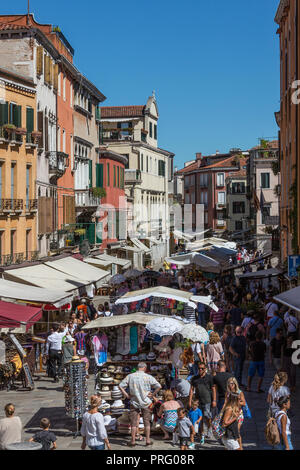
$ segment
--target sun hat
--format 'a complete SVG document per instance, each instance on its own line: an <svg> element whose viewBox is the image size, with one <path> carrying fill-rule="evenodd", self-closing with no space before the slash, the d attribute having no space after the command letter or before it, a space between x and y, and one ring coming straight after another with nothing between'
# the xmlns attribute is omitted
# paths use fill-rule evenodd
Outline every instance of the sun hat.
<svg viewBox="0 0 300 470"><path fill-rule="evenodd" d="M115 392L113 391L120 392L120 390L118 386L116 384L114 387L113 385L113 390L111 391Z"/></svg>
<svg viewBox="0 0 300 470"><path fill-rule="evenodd" d="M155 353L151 352L147 355L147 360L155 360L156 358L156 357Z"/></svg>
<svg viewBox="0 0 300 470"><path fill-rule="evenodd" d="M113 383L117 385L121 383L121 380L117 379L115 379L114 378Z"/></svg>
<svg viewBox="0 0 300 470"><path fill-rule="evenodd" d="M138 359L139 361L143 361L147 360L147 354L145 354L141 353L140 355L139 353Z"/></svg>
<svg viewBox="0 0 300 470"><path fill-rule="evenodd" d="M77 355L76 355L72 357L72 363L81 362L82 362L79 356Z"/></svg>
<svg viewBox="0 0 300 470"><path fill-rule="evenodd" d="M115 366L111 365L109 365L108 368L108 372L113 373L111 372L115 372L115 368L116 370Z"/></svg>
<svg viewBox="0 0 300 470"><path fill-rule="evenodd" d="M110 393L110 389L108 385L102 385L101 390L101 392L106 391L104 392L109 391Z"/></svg>
<svg viewBox="0 0 300 470"><path fill-rule="evenodd" d="M124 408L124 404L123 404L122 400L118 399L120 400L115 400L111 407L112 408Z"/></svg>
<svg viewBox="0 0 300 470"><path fill-rule="evenodd" d="M119 366L117 367L115 372L118 373L122 373L123 371L123 367L121 366Z"/></svg>
<svg viewBox="0 0 300 470"><path fill-rule="evenodd" d="M123 359L124 358L120 355L118 354L113 357L113 361L116 361L114 362L118 361L122 361Z"/></svg>
<svg viewBox="0 0 300 470"><path fill-rule="evenodd" d="M138 361L139 360L138 356L132 356L131 359L133 361Z"/></svg>
<svg viewBox="0 0 300 470"><path fill-rule="evenodd" d="M113 380L117 380L116 379L121 381L123 378L124 374L117 373L115 376L115 379Z"/></svg>

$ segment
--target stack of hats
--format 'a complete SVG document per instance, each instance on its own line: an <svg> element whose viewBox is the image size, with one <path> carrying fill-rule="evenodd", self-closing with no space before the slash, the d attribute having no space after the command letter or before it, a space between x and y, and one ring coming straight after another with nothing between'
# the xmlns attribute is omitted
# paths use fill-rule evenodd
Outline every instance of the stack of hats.
<svg viewBox="0 0 300 470"><path fill-rule="evenodd" d="M102 385L101 388L102 389L98 392L101 397L101 398L105 398L106 400L110 400L111 398L111 394L110 387L107 385Z"/></svg>
<svg viewBox="0 0 300 470"><path fill-rule="evenodd" d="M147 360L150 361L154 361L156 358L156 356L154 352L150 352L147 356Z"/></svg>
<svg viewBox="0 0 300 470"><path fill-rule="evenodd" d="M115 385L112 390L111 395L113 400L118 400L122 399L122 393L118 386L116 385Z"/></svg>
<svg viewBox="0 0 300 470"><path fill-rule="evenodd" d="M123 413L124 409L125 411L125 406L121 399L117 399L119 400L115 400L113 404L111 405L111 409L112 413L116 413L115 414L119 413Z"/></svg>
<svg viewBox="0 0 300 470"><path fill-rule="evenodd" d="M106 411L110 409L110 404L106 402L107 401L103 399L100 406L99 407L99 411Z"/></svg>
<svg viewBox="0 0 300 470"><path fill-rule="evenodd" d="M146 361L147 359L147 355L143 353L141 353L140 355L139 353L138 360L141 361Z"/></svg>
<svg viewBox="0 0 300 470"><path fill-rule="evenodd" d="M105 385L113 383L113 377L107 372L101 372L100 379L99 379L101 384L105 384Z"/></svg>

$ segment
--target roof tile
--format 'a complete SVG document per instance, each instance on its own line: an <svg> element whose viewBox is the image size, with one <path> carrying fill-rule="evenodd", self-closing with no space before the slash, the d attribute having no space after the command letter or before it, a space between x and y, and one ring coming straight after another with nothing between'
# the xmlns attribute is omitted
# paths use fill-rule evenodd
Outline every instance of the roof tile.
<svg viewBox="0 0 300 470"><path fill-rule="evenodd" d="M101 118L116 118L121 117L119 118L128 117L137 117L144 116L144 112L145 106L143 105L140 105L136 106L125 106L105 107L101 107Z"/></svg>

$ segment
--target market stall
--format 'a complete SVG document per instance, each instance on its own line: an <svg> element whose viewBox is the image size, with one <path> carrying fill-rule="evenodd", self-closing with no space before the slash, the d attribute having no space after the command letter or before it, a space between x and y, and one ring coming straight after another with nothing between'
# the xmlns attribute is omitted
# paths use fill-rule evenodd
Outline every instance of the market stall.
<svg viewBox="0 0 300 470"><path fill-rule="evenodd" d="M297 311L297 315L300 320L300 286L294 288L284 292L278 295L274 296L274 300L292 309Z"/></svg>

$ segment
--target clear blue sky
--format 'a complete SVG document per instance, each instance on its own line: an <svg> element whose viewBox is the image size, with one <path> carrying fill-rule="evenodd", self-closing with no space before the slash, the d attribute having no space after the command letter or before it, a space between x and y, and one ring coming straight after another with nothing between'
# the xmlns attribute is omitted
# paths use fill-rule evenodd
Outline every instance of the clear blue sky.
<svg viewBox="0 0 300 470"><path fill-rule="evenodd" d="M31 10L38 22L58 25L75 50L74 64L107 96L105 106L145 104L148 97L155 88L160 113L159 128L159 146L176 153L176 165L181 167L185 161L193 159L197 151L205 154L228 151L231 147L249 148L256 145L258 137L270 137L278 135L273 112L279 110L279 50L274 17L280 0L184 0L116 0L112 1L94 0L53 0L49 1L31 0ZM28 0L16 0L9 6L7 1L1 5L1 14L13 14L26 13Z"/></svg>

